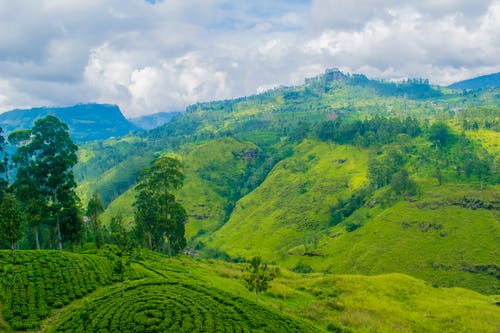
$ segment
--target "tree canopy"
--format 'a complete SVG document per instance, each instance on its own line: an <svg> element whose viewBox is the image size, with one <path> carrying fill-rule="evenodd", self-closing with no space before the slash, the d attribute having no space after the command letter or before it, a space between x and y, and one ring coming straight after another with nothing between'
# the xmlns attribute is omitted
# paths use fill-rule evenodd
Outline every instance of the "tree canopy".
<svg viewBox="0 0 500 333"><path fill-rule="evenodd" d="M163 247L166 238L166 248L169 255L175 254L182 250L186 245L184 224L187 219L187 213L181 204L177 202L175 196L172 191L179 189L183 185L184 176L181 169L181 163L176 159L167 156L163 156L154 160L149 167L143 169L139 178L136 188L138 192L135 203L135 218L139 234L146 238L147 245L150 249L160 251Z"/></svg>
<svg viewBox="0 0 500 333"><path fill-rule="evenodd" d="M18 198L26 210L30 212L30 223L34 229L37 245L39 249L39 226L44 223L54 228L57 235L58 247L62 249L64 241L75 242L81 232L78 208L79 199L74 191L76 184L73 174L72 168L77 162L77 147L73 142L68 132L68 126L56 117L49 115L36 121L31 130L14 131L9 136L9 141L17 146L17 151L13 160L18 167L16 179L14 186Z"/></svg>

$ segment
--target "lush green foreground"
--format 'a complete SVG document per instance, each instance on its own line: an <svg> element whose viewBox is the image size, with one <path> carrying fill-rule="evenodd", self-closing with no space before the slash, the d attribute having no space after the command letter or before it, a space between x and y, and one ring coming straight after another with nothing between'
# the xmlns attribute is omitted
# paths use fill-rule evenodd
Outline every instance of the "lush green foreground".
<svg viewBox="0 0 500 333"><path fill-rule="evenodd" d="M186 332L209 331L243 332L247 331L278 332L350 331L355 332L494 332L500 328L500 307L494 304L500 300L499 296L485 296L468 290L456 288L436 288L423 281L399 274L374 276L315 274L301 275L282 269L278 278L271 283L271 288L261 296L259 304L255 304L254 295L245 288L242 278L242 265L208 260L196 260L185 257L170 259L146 251L134 260L128 271L124 294L112 269L114 262L113 257L50 251L18 251L16 263L12 263L6 251L1 251L1 306L0 333L27 329L45 332Z"/></svg>

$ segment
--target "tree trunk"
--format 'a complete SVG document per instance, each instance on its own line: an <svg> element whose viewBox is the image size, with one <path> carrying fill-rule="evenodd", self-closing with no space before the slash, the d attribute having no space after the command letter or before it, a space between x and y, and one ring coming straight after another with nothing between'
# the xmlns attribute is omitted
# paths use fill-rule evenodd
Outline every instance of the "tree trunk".
<svg viewBox="0 0 500 333"><path fill-rule="evenodd" d="M16 244L13 240L11 243L11 256L14 257L15 253Z"/></svg>
<svg viewBox="0 0 500 333"><path fill-rule="evenodd" d="M152 250L152 239L151 232L149 232L148 235L148 244L149 250Z"/></svg>
<svg viewBox="0 0 500 333"><path fill-rule="evenodd" d="M257 304L258 302L258 293L256 289L255 294L255 298Z"/></svg>
<svg viewBox="0 0 500 333"><path fill-rule="evenodd" d="M37 224L34 229L36 245L36 249L39 250L40 250L40 246L39 233L39 227Z"/></svg>
<svg viewBox="0 0 500 333"><path fill-rule="evenodd" d="M63 249L62 242L62 238L60 224L59 216L60 206L58 209L58 212L56 212L56 223L58 242L58 246L59 250L62 250ZM57 208L58 206L58 199L56 190L54 187L53 192L54 202L56 206Z"/></svg>
<svg viewBox="0 0 500 333"><path fill-rule="evenodd" d="M172 257L172 253L171 246L170 238L168 236L167 239L167 246L168 256L171 257Z"/></svg>
<svg viewBox="0 0 500 333"><path fill-rule="evenodd" d="M58 242L58 246L59 250L61 250L63 249L62 242L62 238L59 219L57 216L57 232Z"/></svg>

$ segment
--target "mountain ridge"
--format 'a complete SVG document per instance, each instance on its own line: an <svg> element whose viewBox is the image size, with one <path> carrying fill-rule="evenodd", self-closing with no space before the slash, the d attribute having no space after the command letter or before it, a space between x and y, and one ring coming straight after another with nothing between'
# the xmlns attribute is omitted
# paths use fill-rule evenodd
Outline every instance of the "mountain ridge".
<svg viewBox="0 0 500 333"><path fill-rule="evenodd" d="M489 88L496 87L500 87L500 72L494 73L475 77L461 81L457 82L447 86L448 88L453 89L472 89L472 90Z"/></svg>
<svg viewBox="0 0 500 333"><path fill-rule="evenodd" d="M90 103L72 105L64 107L38 107L27 109L16 109L0 114L0 125L6 133L20 129L28 129L32 127L36 120L47 115L53 115L59 118L69 126L69 132L73 140L78 143L97 140L102 140L114 137L120 137L125 135L138 128L126 119L117 105Z"/></svg>

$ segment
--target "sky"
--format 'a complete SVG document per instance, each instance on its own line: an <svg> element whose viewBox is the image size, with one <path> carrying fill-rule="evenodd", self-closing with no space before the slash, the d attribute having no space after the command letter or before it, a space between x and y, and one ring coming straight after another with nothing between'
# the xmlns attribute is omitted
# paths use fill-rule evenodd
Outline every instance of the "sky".
<svg viewBox="0 0 500 333"><path fill-rule="evenodd" d="M500 71L500 0L405 0L398 1L378 0L59 0L0 0L0 113L11 109L41 106L64 106L90 102L118 104L127 118L164 111L182 110L193 103L251 95L281 85L295 85L330 68L337 68L350 73L362 73L372 78L395 80L407 78L429 78L431 83L445 85L464 79Z"/></svg>

